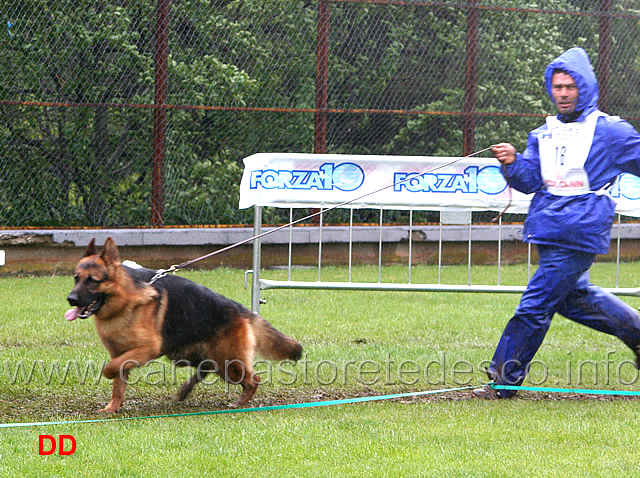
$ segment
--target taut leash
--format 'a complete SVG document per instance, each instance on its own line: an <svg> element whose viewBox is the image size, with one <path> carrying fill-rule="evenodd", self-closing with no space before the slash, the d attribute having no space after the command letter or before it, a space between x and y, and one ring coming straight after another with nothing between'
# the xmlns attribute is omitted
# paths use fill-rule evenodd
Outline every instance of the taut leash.
<svg viewBox="0 0 640 478"><path fill-rule="evenodd" d="M202 256L179 264L170 266L168 269L159 269L149 283L151 284L170 273L171 273L200 261L253 241L291 226L344 206L400 184L410 181L421 176L454 164L468 158L476 156L491 149L494 145L488 147L451 161L434 167L425 172L419 173L373 191L323 210L316 212L304 217L253 236ZM510 201L507 208L511 205Z"/></svg>

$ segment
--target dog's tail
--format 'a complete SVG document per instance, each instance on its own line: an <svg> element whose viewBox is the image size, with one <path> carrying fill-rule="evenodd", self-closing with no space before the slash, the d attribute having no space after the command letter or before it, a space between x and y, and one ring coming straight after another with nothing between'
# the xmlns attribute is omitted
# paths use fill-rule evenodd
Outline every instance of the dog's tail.
<svg viewBox="0 0 640 478"><path fill-rule="evenodd" d="M297 341L274 328L266 319L254 313L251 319L251 323L256 340L256 347L258 352L265 358L275 360L292 360L296 361L300 359L302 355L302 346Z"/></svg>

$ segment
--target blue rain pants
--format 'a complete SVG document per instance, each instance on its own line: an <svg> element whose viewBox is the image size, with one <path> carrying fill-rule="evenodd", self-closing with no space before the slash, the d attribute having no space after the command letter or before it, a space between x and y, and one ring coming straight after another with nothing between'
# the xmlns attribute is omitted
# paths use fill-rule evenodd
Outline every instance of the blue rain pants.
<svg viewBox="0 0 640 478"><path fill-rule="evenodd" d="M511 385L519 385L524 381L530 363L543 341L555 313L591 328L617 337L634 350L640 343L640 317L634 309L612 294L589 282L589 269L595 260L595 254L554 246L538 245L539 259L539 267L531 279L513 316L507 324L497 347L488 372L496 384ZM499 395L504 398L513 395L515 391L500 390Z"/></svg>

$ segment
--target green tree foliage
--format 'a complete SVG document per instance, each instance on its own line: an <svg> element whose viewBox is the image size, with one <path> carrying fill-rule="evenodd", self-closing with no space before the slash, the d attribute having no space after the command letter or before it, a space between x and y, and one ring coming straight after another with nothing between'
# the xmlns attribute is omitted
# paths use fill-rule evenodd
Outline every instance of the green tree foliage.
<svg viewBox="0 0 640 478"><path fill-rule="evenodd" d="M262 151L310 151L313 143L313 131L311 117L302 118L300 113L292 115L270 110L280 108L310 108L314 107L315 9L300 2L279 0L267 2L216 2L200 1L186 2L175 9L171 80L172 87L169 102L174 104L207 105L212 108L171 112L172 125L167 152L168 205L166 215L166 224L220 223L252 223L251 211L238 211L239 187L242 171L242 158ZM268 111L228 111L217 107L260 107Z"/></svg>
<svg viewBox="0 0 640 478"><path fill-rule="evenodd" d="M8 28L0 37L0 99L12 102L0 105L0 226L129 226L150 224L154 134L156 0L100 1L79 0L33 1L0 0L0 10ZM164 177L164 224L251 223L250 211L237 210L242 158L257 152L313 152L318 0L182 0L169 2L170 13ZM461 155L469 8L443 3L330 2L329 108L357 112L329 114L327 149L333 153L425 155ZM569 46L584 46L597 66L599 26L597 16L514 11L524 3L508 0L484 2L499 9L483 8L479 13L477 111L475 141L478 150L498 141L510 141L522 149L528 132L553 110L542 85L542 73L547 62ZM631 86L640 81L640 65L633 55L638 40L636 19L623 16L635 12L615 1L611 68L610 113L628 116L640 106L640 97ZM562 0L527 3L528 8L560 12L594 11L593 2ZM289 219L267 212L266 221L281 222Z"/></svg>
<svg viewBox="0 0 640 478"><path fill-rule="evenodd" d="M481 14L477 46L477 66L476 111L489 114L477 116L475 135L476 151L498 142L506 141L511 142L521 149L525 147L528 132L541 122L540 118L524 117L510 114L525 113L529 115L544 115L553 113L553 106L548 97L544 86L543 75L546 65L569 45L573 47L574 40L564 36L557 23L557 17L553 15L525 15L521 13L497 11ZM438 155L453 156L462 154L462 118L445 114L464 110L465 84L447 86L437 90L439 95L431 101L420 103L413 109L438 113L410 119L398 131L394 138L383 147L388 154L412 154L416 145L420 145L425 155ZM451 50L462 53L466 51L467 36L446 34L454 31L459 32L466 28L467 12L459 11L449 19L449 26L442 30L445 42ZM466 68L466 58L460 58L454 63L441 63L446 76L460 78L460 71ZM561 9L567 8L567 2L555 2L555 7Z"/></svg>
<svg viewBox="0 0 640 478"><path fill-rule="evenodd" d="M12 225L85 225L122 224L133 218L127 212L113 206L115 197L142 199L150 190L145 177L150 156L150 142L140 140L152 130L149 111L132 108L105 108L96 105L104 103L151 103L153 88L153 67L151 47L153 9L145 2L130 2L126 8L114 3L63 0L56 2L41 1L10 3L7 10L12 21L11 36L0 36L3 52L0 67L4 73L0 85L0 97L32 103L26 106L4 108L0 132L2 144L1 168L15 176L4 180L10 189L2 189L3 200L0 212L0 221L12 221ZM29 213L16 216L11 213L22 208L27 202ZM71 103L77 107L58 107Z"/></svg>
<svg viewBox="0 0 640 478"><path fill-rule="evenodd" d="M0 221L14 226L39 225L145 225L150 221L153 113L155 65L154 60L155 2L137 0L125 2L58 1L4 2L11 24L10 35L0 37L3 49L0 97L34 104L4 107L0 135L2 149L0 168L11 173L0 185ZM214 107L247 106L313 106L313 10L299 3L301 15L295 18L283 14L291 8L291 2L232 2L187 1L171 3L170 45L167 104L188 106L167 112L167 144L165 163L166 224L237 222L237 194L229 195L241 177L240 159L253 151L310 149L312 131L307 122L276 115L221 112ZM201 196L211 195L207 210ZM123 109L114 105L135 105Z"/></svg>

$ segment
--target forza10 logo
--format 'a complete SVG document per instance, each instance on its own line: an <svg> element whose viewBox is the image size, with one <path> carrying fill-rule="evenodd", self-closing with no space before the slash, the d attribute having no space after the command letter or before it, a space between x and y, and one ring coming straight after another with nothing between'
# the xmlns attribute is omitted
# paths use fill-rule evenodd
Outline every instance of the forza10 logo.
<svg viewBox="0 0 640 478"><path fill-rule="evenodd" d="M317 170L255 170L251 172L250 181L250 189L260 188L269 189L328 190L336 189L344 191L352 191L358 189L364 181L364 172L361 167L353 163L343 163L336 165L332 163L325 163Z"/></svg>

